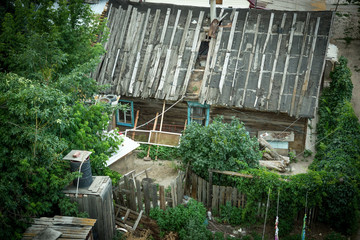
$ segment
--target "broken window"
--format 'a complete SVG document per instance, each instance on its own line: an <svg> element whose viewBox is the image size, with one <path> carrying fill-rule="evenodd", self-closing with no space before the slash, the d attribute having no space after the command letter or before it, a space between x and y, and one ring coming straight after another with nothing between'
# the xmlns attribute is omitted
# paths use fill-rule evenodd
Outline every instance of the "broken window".
<svg viewBox="0 0 360 240"><path fill-rule="evenodd" d="M131 127L135 126L134 125L134 117L133 102L131 101L123 100L119 100L119 103L122 105L127 105L127 107L125 111L118 109L116 112L116 121L117 125Z"/></svg>
<svg viewBox="0 0 360 240"><path fill-rule="evenodd" d="M209 117L210 109L210 105L205 104L201 104L197 102L188 102L188 121L189 125L192 121L194 121L204 126L207 126L209 123Z"/></svg>

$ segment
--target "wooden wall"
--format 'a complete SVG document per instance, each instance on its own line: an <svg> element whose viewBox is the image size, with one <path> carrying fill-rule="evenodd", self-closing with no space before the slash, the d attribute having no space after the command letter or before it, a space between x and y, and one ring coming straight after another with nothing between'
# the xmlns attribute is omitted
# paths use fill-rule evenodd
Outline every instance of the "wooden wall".
<svg viewBox="0 0 360 240"><path fill-rule="evenodd" d="M283 131L288 128L286 131L293 131L295 135L294 142L289 142L289 149L294 150L298 153L304 151L305 143L307 120L306 118L301 118L298 120L294 117L290 117L289 115L282 113L259 112L253 111L248 111L241 109L220 107L218 106L211 106L210 115L212 121L216 116L221 115L226 122L230 122L233 117L240 119L244 123L246 128L250 133L251 136L257 136L258 131ZM288 127L291 125L289 129Z"/></svg>
<svg viewBox="0 0 360 240"><path fill-rule="evenodd" d="M140 109L138 122L137 126L139 126L154 118L157 112L161 115L163 105L163 101L152 99L128 98L122 97L121 100L128 100L133 101L134 107L134 118L136 115L136 111ZM177 132L181 132L184 128L185 122L187 118L187 102L180 102L164 114L164 119L163 124L164 126L163 131L166 131L165 125L177 125L181 128ZM152 130L152 125L153 127L154 122L152 122L147 126L142 127L141 130L145 130L149 128ZM166 101L165 110L175 103L171 101ZM159 130L161 118L160 116L157 123L157 130ZM122 130L126 129L120 127L121 131Z"/></svg>
<svg viewBox="0 0 360 240"><path fill-rule="evenodd" d="M244 122L246 129L250 132L251 136L257 136L258 131L283 131L291 125L292 126L285 131L293 131L295 135L295 141L289 143L290 150L294 150L298 153L304 151L306 133L307 119L303 118L298 119L290 116L284 113L260 112L234 108L229 108L212 105L210 109L210 122L219 115L223 116L225 122L230 122L233 117L240 119L240 121ZM157 111L160 115L162 111L163 102L158 100L151 99L129 98L120 98L124 100L130 100L134 102L134 115L136 115L136 111L140 110L138 122L138 126L154 118ZM187 101L183 101L177 104L164 115L164 125L175 125L184 126L187 115ZM174 102L167 101L166 104L165 109L171 106ZM161 117L158 118L157 129L159 129L160 121ZM152 130L153 122L149 124ZM143 131L149 127L142 127ZM120 127L121 130L126 129ZM182 129L176 132L181 132ZM164 128L163 131L167 131Z"/></svg>

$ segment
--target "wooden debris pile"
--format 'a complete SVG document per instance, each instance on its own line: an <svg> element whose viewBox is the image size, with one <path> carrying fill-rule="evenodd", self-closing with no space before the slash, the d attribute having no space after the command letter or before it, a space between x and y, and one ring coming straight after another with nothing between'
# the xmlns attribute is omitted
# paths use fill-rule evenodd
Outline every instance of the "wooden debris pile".
<svg viewBox="0 0 360 240"><path fill-rule="evenodd" d="M258 140L260 146L260 150L264 151L263 156L263 160L259 160L260 165L266 167L266 168L276 170L280 172L284 172L286 171L286 167L289 165L290 161L289 157L286 157L279 154L276 151L264 138L260 137Z"/></svg>

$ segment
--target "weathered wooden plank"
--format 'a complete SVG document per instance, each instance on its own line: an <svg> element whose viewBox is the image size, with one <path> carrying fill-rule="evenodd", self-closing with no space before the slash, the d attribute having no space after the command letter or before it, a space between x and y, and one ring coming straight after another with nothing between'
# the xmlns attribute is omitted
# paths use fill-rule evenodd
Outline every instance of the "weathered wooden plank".
<svg viewBox="0 0 360 240"><path fill-rule="evenodd" d="M129 93L133 93L134 87L135 86L133 86L136 79L139 63L140 63L141 55L142 48L146 32L149 20L150 14L151 9L149 8L146 15L144 23L142 26L142 33L140 38L139 43L137 50L137 55L135 64L132 75L131 80L129 86Z"/></svg>
<svg viewBox="0 0 360 240"><path fill-rule="evenodd" d="M168 69L170 61L170 59L172 55L172 46L177 28L181 13L181 12L180 8L177 12L176 20L175 21L172 34L169 45L167 51L165 62L161 77L156 96L158 98L160 93L162 92L165 81L168 76Z"/></svg>
<svg viewBox="0 0 360 240"><path fill-rule="evenodd" d="M266 110L268 110L270 97L271 97L272 90L274 79L275 72L277 64L279 54L280 50L280 47L282 39L283 34L279 33L279 34L276 51L275 54L275 60L274 58L273 66L271 74L269 86L267 98ZM285 25L285 22L287 13L284 13L282 18L281 27L283 29Z"/></svg>
<svg viewBox="0 0 360 240"><path fill-rule="evenodd" d="M243 45L245 32L246 32L247 23L248 23L249 12L247 12L244 23L241 39L238 50L238 53L236 58L235 69L232 82L232 88L231 93L229 97L230 104L231 103L237 98L233 95L235 94L235 82L239 81L237 76L238 72L238 66L240 59L240 55L242 51L241 50ZM239 105L237 104L236 104L237 106ZM234 98L232 97L234 96Z"/></svg>
<svg viewBox="0 0 360 240"><path fill-rule="evenodd" d="M192 45L191 51L191 55L186 74L183 86L181 91L181 95L184 95L186 92L187 86L194 67L196 57L197 57L199 47L201 42L199 38L201 27L204 15L204 11L201 11L199 15L199 16L195 32Z"/></svg>
<svg viewBox="0 0 360 240"><path fill-rule="evenodd" d="M268 27L267 36L265 42L263 46L262 53L262 57L260 69L258 82L257 87L257 92L256 97L254 103L254 107L256 107L258 101L260 89L261 87L263 73L264 65L266 57L265 51L266 51L267 46L271 33L273 24L274 14L275 13L271 13L270 18L269 24Z"/></svg>
<svg viewBox="0 0 360 240"><path fill-rule="evenodd" d="M300 73L303 59L304 54L305 50L306 42L308 34L308 30L310 21L310 14L308 11L306 19L305 24L303 35L302 45L298 64L297 69L294 86L292 97L290 113L290 117L294 115L295 107L295 102L297 91L297 87Z"/></svg>
<svg viewBox="0 0 360 240"><path fill-rule="evenodd" d="M203 180L202 191L202 197L204 205L205 207L207 204L207 184L208 184L206 180Z"/></svg>
<svg viewBox="0 0 360 240"><path fill-rule="evenodd" d="M181 65L184 51L185 47L186 39L188 32L188 31L192 17L192 10L190 10L189 9L188 14L184 28L184 30L180 44L179 50L178 53L178 59L173 82L170 93L170 96L174 96L177 85Z"/></svg>
<svg viewBox="0 0 360 240"><path fill-rule="evenodd" d="M124 187L127 191L128 189L128 192L126 192L126 207L130 208L130 194L129 190L130 192L129 177L127 176L123 176L124 180Z"/></svg>
<svg viewBox="0 0 360 240"><path fill-rule="evenodd" d="M247 70L247 76L246 74L245 84L242 97L241 105L245 105L246 94L249 78L254 55L255 54L256 46L257 37L259 32L259 28L261 17L260 13L259 15L258 13L257 20L255 34L253 42L252 49L250 56L249 62Z"/></svg>
<svg viewBox="0 0 360 240"><path fill-rule="evenodd" d="M213 191L212 198L212 210L217 211L219 210L219 186L215 185L213 185L213 188L212 193Z"/></svg>
<svg viewBox="0 0 360 240"><path fill-rule="evenodd" d="M222 94L223 84L224 86L225 79L227 72L227 67L228 65L231 52L231 49L234 37L235 30L238 16L238 12L236 11L234 16L230 33L230 36L228 42L225 59L223 67L219 84L219 88L220 94Z"/></svg>
<svg viewBox="0 0 360 240"><path fill-rule="evenodd" d="M220 190L219 201L219 205L225 205L226 203L225 192L226 194L226 187L224 186L220 186Z"/></svg>
<svg viewBox="0 0 360 240"><path fill-rule="evenodd" d="M209 181L207 185L207 207L210 208L211 208L212 198L212 191L213 187L212 182L212 178L213 172L211 171L209 171Z"/></svg>
<svg viewBox="0 0 360 240"><path fill-rule="evenodd" d="M296 117L298 117L300 113L302 107L304 95L308 89L308 85L310 78L311 68L313 60L316 44L318 33L320 22L320 17L317 17L317 19L313 37L312 44L309 56L307 67L307 69L305 73L305 77L301 92L300 98L297 110Z"/></svg>
<svg viewBox="0 0 360 240"><path fill-rule="evenodd" d="M130 205L130 209L135 211L137 210L136 205L136 195L135 197L136 190L134 184L134 182L132 181L129 182L130 198L129 197Z"/></svg>
<svg viewBox="0 0 360 240"><path fill-rule="evenodd" d="M149 215L150 209L150 196L149 183L146 181L144 181L143 184L144 193L144 197L145 211L146 215Z"/></svg>
<svg viewBox="0 0 360 240"><path fill-rule="evenodd" d="M197 201L202 202L202 193L203 179L199 177L198 176L197 185Z"/></svg>
<svg viewBox="0 0 360 240"><path fill-rule="evenodd" d="M231 195L231 200L232 204L230 205L234 206L237 206L237 195L238 191L236 187L235 186L232 190Z"/></svg>
<svg viewBox="0 0 360 240"><path fill-rule="evenodd" d="M159 189L160 201L160 209L165 210L166 208L165 197L165 193L164 186L160 185Z"/></svg>
<svg viewBox="0 0 360 240"><path fill-rule="evenodd" d="M205 99L201 99L201 103L202 102L206 99L208 100L210 91L209 90L210 87L209 87L211 80L212 75L213 75L216 63L219 50L222 37L223 33L223 28L220 28L216 39L215 47L211 61L210 68L210 73L205 76L207 77L203 79L204 84L202 96L206 96Z"/></svg>
<svg viewBox="0 0 360 240"><path fill-rule="evenodd" d="M176 190L176 185L174 181L172 181L170 185L171 187L171 195L172 203L172 207L176 207L178 205L176 193L177 193Z"/></svg>
<svg viewBox="0 0 360 240"><path fill-rule="evenodd" d="M233 188L228 186L226 188L226 199L225 197L226 200L225 201L226 203L229 202L231 203L231 199Z"/></svg>
<svg viewBox="0 0 360 240"><path fill-rule="evenodd" d="M137 219L134 225L133 224L132 230L135 231L142 217L143 211L144 210L141 210Z"/></svg>
<svg viewBox="0 0 360 240"><path fill-rule="evenodd" d="M182 175L180 175L182 174L178 175L176 179L177 193L177 203L180 204L182 203L183 197L183 192L182 179Z"/></svg>
<svg viewBox="0 0 360 240"><path fill-rule="evenodd" d="M290 54L292 46L293 39L295 28L297 13L294 13L291 27L291 31L289 40L288 47L286 54L286 58L285 63L282 80L279 96L277 110L279 111L280 109L281 101L284 90L285 84L286 82L287 72L289 64Z"/></svg>
<svg viewBox="0 0 360 240"><path fill-rule="evenodd" d="M141 185L140 180L136 180L136 190L137 202L138 210L141 210L139 211L143 210L143 201L142 196Z"/></svg>
<svg viewBox="0 0 360 240"><path fill-rule="evenodd" d="M192 189L191 196L193 199L197 199L197 177L193 172L191 176L192 184Z"/></svg>
<svg viewBox="0 0 360 240"><path fill-rule="evenodd" d="M152 195L151 193L152 204L153 208L159 207L158 206L158 200L157 189L157 185L155 184L151 184L151 191Z"/></svg>

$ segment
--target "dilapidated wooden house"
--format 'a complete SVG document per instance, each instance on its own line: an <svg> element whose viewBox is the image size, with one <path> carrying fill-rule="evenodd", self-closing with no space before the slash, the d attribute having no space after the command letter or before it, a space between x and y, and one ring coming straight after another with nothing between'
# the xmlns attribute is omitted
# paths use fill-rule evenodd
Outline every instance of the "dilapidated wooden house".
<svg viewBox="0 0 360 240"><path fill-rule="evenodd" d="M333 12L301 12L243 9L217 9L217 16L222 19L214 37L210 38L208 34L210 27L209 9L203 8L141 3L132 5L125 1L110 1L108 12L109 40L106 45L106 53L94 74L99 84L108 84L112 87L105 93L121 95L120 101L130 106L128 113L116 114L117 125L130 128L134 126L134 111L139 110L138 126L153 118L157 112L161 113L164 100L167 108L177 101L178 103L165 113L162 131L181 131L186 121L196 121L205 125L212 121L217 115L222 115L227 122L234 116L241 120L252 135L268 132L290 132L294 135L288 140L279 140L280 148L294 149L299 152L304 151L308 119L315 116L322 81L325 59L333 16ZM149 124L145 126L152 130L153 125Z"/></svg>

